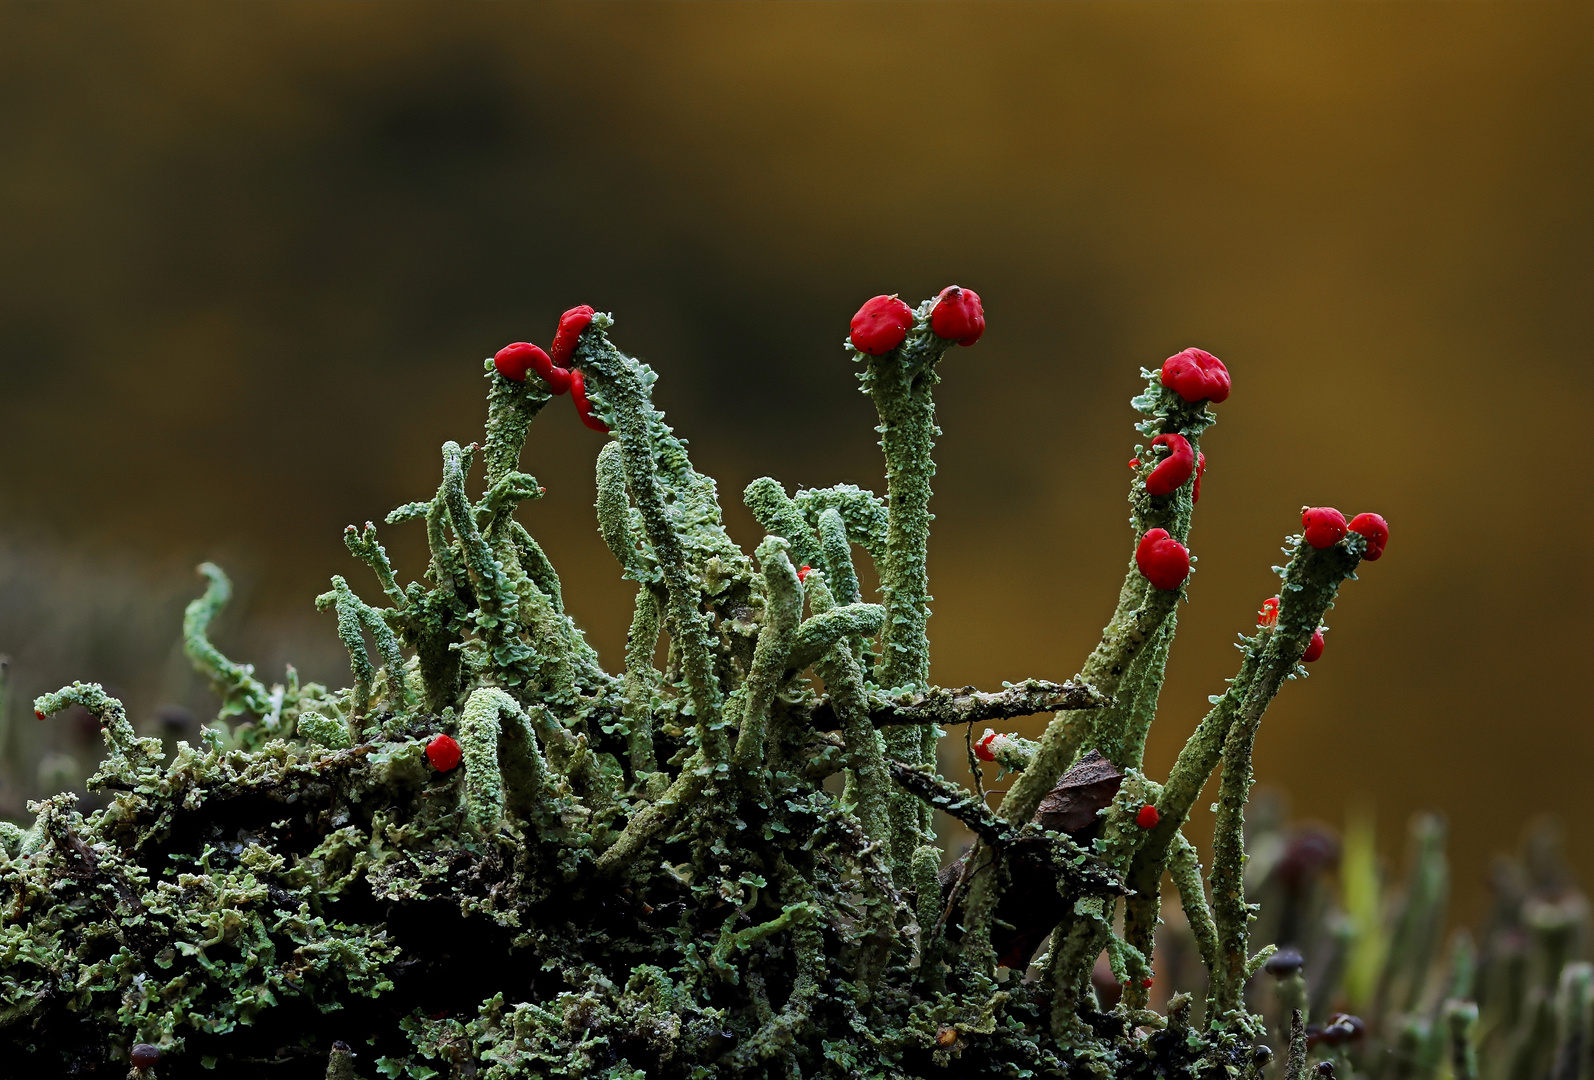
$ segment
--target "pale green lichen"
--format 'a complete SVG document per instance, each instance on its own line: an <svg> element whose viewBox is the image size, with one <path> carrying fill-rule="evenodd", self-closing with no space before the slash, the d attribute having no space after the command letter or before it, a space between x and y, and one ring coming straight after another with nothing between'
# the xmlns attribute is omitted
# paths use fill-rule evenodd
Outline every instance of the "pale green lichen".
<svg viewBox="0 0 1594 1080"><path fill-rule="evenodd" d="M558 576L515 510L544 491L518 464L527 428L552 395L538 379L512 383L487 364L488 422L482 445L444 444L437 491L388 515L389 525L423 521L430 551L425 580L402 585L373 524L345 531L348 550L373 572L383 607L338 576L322 598L349 653L354 685L334 695L289 676L270 688L217 650L207 635L230 590L216 567L184 622L186 650L223 700L217 722L167 760L99 687L79 684L37 701L41 714L79 703L103 721L109 756L91 784L108 802L84 817L69 794L36 804L33 827L0 829L0 1041L34 1069L114 1074L137 1041L162 1047L164 1080L224 1067L227 1075L363 1077L795 1077L1247 1075L1260 1026L1239 995L1251 970L1240 827L1258 721L1361 552L1359 537L1322 552L1295 542L1278 625L1248 638L1239 672L1160 785L1140 771L1184 589L1157 591L1132 566L1102 640L1072 683L1027 680L988 692L930 685L928 551L937 369L950 345L929 328L935 300L922 303L900 348L858 361L880 418L887 496L846 485L796 491L760 478L743 495L767 534L751 560L726 534L716 493L651 401L655 373L611 342L612 317L596 314L574 352L596 410L613 432L596 461L598 532L637 591L622 677L608 674L567 612ZM1190 1026L1188 998L1158 1017L1138 989L1107 1009L1088 983L1098 955L1132 984L1151 976L1163 874L1170 870L1213 984L1203 1028ZM1055 710L1040 741L1004 740L999 761L1017 780L998 807L936 770L943 729ZM1060 775L1095 748L1124 775L1092 830L1073 837L1035 817ZM1194 850L1179 829L1219 762L1225 777L1210 906ZM1205 403L1184 403L1148 372L1141 433L1181 432L1195 445L1213 416ZM1145 493L1146 452L1131 487L1132 525L1189 537L1193 485L1159 498ZM1052 942L1029 976L1000 973L996 937L1019 928ZM933 809L969 825L978 846L946 872L931 830ZM443 733L460 742L463 763L439 773L424 748ZM855 552L871 560L881 603L864 597ZM1155 804L1163 819L1148 831L1137 816Z"/></svg>

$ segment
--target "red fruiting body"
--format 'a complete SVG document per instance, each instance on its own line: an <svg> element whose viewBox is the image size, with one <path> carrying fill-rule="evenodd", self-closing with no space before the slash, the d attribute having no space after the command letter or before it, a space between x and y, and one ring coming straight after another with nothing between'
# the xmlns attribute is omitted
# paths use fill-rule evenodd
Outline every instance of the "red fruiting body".
<svg viewBox="0 0 1594 1080"><path fill-rule="evenodd" d="M1342 513L1331 507L1303 508L1302 523L1305 539L1313 548L1322 549L1332 546L1345 536L1347 529L1347 523Z"/></svg>
<svg viewBox="0 0 1594 1080"><path fill-rule="evenodd" d="M1195 481L1192 492L1192 502L1198 502L1200 493L1201 478L1206 467L1206 461L1204 453L1200 453L1198 456Z"/></svg>
<svg viewBox="0 0 1594 1080"><path fill-rule="evenodd" d="M1149 976L1142 978L1141 983L1142 987L1149 989L1154 985L1154 978Z"/></svg>
<svg viewBox="0 0 1594 1080"><path fill-rule="evenodd" d="M158 1063L162 1055L159 1047L146 1043L139 1043L132 1047L130 1053L130 1060L133 1067L141 1069L150 1068Z"/></svg>
<svg viewBox="0 0 1594 1080"><path fill-rule="evenodd" d="M589 324L595 312L593 308L587 305L581 305L565 311L559 321L558 328L549 352L553 363L561 368L570 368L576 346L582 333Z"/></svg>
<svg viewBox="0 0 1594 1080"><path fill-rule="evenodd" d="M570 392L578 414L583 424L593 430L606 433L611 429L593 413L592 406L585 390L583 373L578 370L571 371L572 379Z"/></svg>
<svg viewBox="0 0 1594 1080"><path fill-rule="evenodd" d="M1136 564L1141 573L1158 589L1167 591L1179 588L1189 574L1189 554L1185 546L1174 540L1166 530L1158 528L1146 532L1136 548Z"/></svg>
<svg viewBox="0 0 1594 1080"><path fill-rule="evenodd" d="M431 765L440 772L447 772L458 766L461 760L461 749L459 743L448 734L437 734L426 744L426 755Z"/></svg>
<svg viewBox="0 0 1594 1080"><path fill-rule="evenodd" d="M541 354L545 360L547 355L537 346L524 342L514 342L497 351L494 357L494 365L500 375L512 381L523 382L533 366L532 354Z"/></svg>
<svg viewBox="0 0 1594 1080"><path fill-rule="evenodd" d="M1196 402L1204 399L1220 404L1230 393L1230 377L1224 364L1215 356L1199 348L1189 348L1166 359L1161 371L1161 385L1171 388L1186 402Z"/></svg>
<svg viewBox="0 0 1594 1080"><path fill-rule="evenodd" d="M1323 653L1325 642L1322 630L1318 629L1314 633L1301 659L1301 663L1311 663L1320 658Z"/></svg>
<svg viewBox="0 0 1594 1080"><path fill-rule="evenodd" d="M1279 611L1280 597L1273 597L1264 601L1260 610L1258 621L1258 625L1264 627L1274 626L1277 622Z"/></svg>
<svg viewBox="0 0 1594 1080"><path fill-rule="evenodd" d="M809 565L805 564L798 569L797 574L800 583L805 582L805 580L812 568Z"/></svg>
<svg viewBox="0 0 1594 1080"><path fill-rule="evenodd" d="M1136 823L1139 828L1146 830L1156 827L1160 820L1160 814L1157 808L1151 804L1145 804L1136 815Z"/></svg>
<svg viewBox="0 0 1594 1080"><path fill-rule="evenodd" d="M865 302L851 320L850 340L857 350L869 355L878 356L897 348L903 341L914 320L913 312L908 305L896 296L880 295Z"/></svg>
<svg viewBox="0 0 1594 1080"><path fill-rule="evenodd" d="M42 711L36 709L35 712L36 718L41 721L47 720L47 715Z"/></svg>
<svg viewBox="0 0 1594 1080"><path fill-rule="evenodd" d="M572 384L573 376L569 370L555 365L549 356L540 349L536 349L530 358L533 368L556 396L568 392Z"/></svg>
<svg viewBox="0 0 1594 1080"><path fill-rule="evenodd" d="M1383 553L1389 534L1387 522L1381 515L1374 513L1363 513L1355 516L1348 524L1348 530L1362 535L1366 540L1366 548L1363 557L1366 561L1377 561Z"/></svg>
<svg viewBox="0 0 1594 1080"><path fill-rule="evenodd" d="M1195 469L1195 455L1187 439L1180 434L1162 434L1153 439L1152 447L1165 446L1169 448L1170 454L1155 467L1146 480L1147 491L1154 496L1165 496L1172 493L1189 480Z"/></svg>
<svg viewBox="0 0 1594 1080"><path fill-rule="evenodd" d="M993 731L989 731L974 743L974 754L978 760L992 762L996 760L991 744L1000 736Z"/></svg>
<svg viewBox="0 0 1594 1080"><path fill-rule="evenodd" d="M981 300L976 292L956 286L949 286L939 294L938 301L931 315L931 329L939 337L955 340L960 346L971 346L980 338L986 326Z"/></svg>
<svg viewBox="0 0 1594 1080"><path fill-rule="evenodd" d="M554 365L548 354L538 346L523 342L517 342L504 347L495 354L494 361L496 369L506 378L518 382L523 382L530 371L535 370L555 394L562 394L568 391L571 383L571 372Z"/></svg>
<svg viewBox="0 0 1594 1080"><path fill-rule="evenodd" d="M1128 462L1128 467L1133 470L1138 468L1140 464L1139 458L1131 458Z"/></svg>

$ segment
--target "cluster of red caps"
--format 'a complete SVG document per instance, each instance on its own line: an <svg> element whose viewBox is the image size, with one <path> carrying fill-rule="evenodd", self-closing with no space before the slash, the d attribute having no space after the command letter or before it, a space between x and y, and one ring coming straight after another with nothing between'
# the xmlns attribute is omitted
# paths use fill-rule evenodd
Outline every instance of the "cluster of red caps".
<svg viewBox="0 0 1594 1080"><path fill-rule="evenodd" d="M1198 348L1188 348L1168 358L1161 369L1161 383L1187 402L1210 401L1216 404L1227 399L1231 388L1231 381L1225 365L1214 355ZM1167 448L1168 454L1146 478L1147 491L1154 496L1167 496L1178 490L1195 475L1191 499L1198 502L1201 478L1206 466L1205 454L1196 454L1185 435L1166 433L1154 437L1152 446ZM1154 527L1143 535L1136 549L1136 563L1142 574L1159 590L1178 589L1188 577L1190 552L1164 529ZM1130 468L1139 468L1139 459L1131 459Z"/></svg>
<svg viewBox="0 0 1594 1080"><path fill-rule="evenodd" d="M1319 550L1333 546L1351 532L1359 534L1365 542L1363 557L1366 561L1377 561L1383 553L1389 534L1387 522L1381 515L1374 513L1358 514L1348 522L1340 511L1330 506L1302 509L1302 524L1304 536L1309 545ZM1323 629L1318 628L1301 657L1301 663L1312 663L1322 656L1325 645ZM1265 600L1259 614L1258 625L1264 627L1276 626L1279 613L1279 596Z"/></svg>
<svg viewBox="0 0 1594 1080"><path fill-rule="evenodd" d="M1231 379L1221 360L1204 350L1190 348L1168 358L1161 371L1161 382L1188 402L1226 400L1231 390ZM1302 524L1306 542L1316 549L1331 547L1353 531L1366 541L1362 558L1372 562L1380 558L1389 539L1386 519L1375 513L1361 513L1349 521L1333 507L1302 508ZM1159 590L1179 589L1189 573L1189 550L1162 528L1153 528L1144 534L1136 548L1136 564L1142 574ZM1194 454L1188 440L1180 434L1159 434L1153 441L1153 447L1167 447L1168 453L1146 478L1147 491L1154 496L1167 496L1195 476L1192 500L1199 498L1200 477L1205 468L1205 456ZM1317 630L1301 659L1306 664L1321 657L1324 646L1322 629ZM1258 620L1261 626L1275 626L1278 615L1278 597L1265 601ZM1139 468L1139 459L1131 459L1130 468Z"/></svg>
<svg viewBox="0 0 1594 1080"><path fill-rule="evenodd" d="M914 322L913 310L896 295L881 295L869 299L852 318L850 340L857 350L871 356L883 355L901 345ZM930 318L931 329L940 338L956 341L960 346L973 346L986 329L982 303L976 292L950 285L939 294Z"/></svg>
<svg viewBox="0 0 1594 1080"><path fill-rule="evenodd" d="M589 305L580 305L563 312L550 350L546 352L538 346L524 342L512 343L499 350L494 357L495 368L504 378L521 383L533 369L556 395L570 393L582 423L593 430L606 432L610 429L594 414L585 390L583 372L570 366L580 336L590 323L595 311Z"/></svg>

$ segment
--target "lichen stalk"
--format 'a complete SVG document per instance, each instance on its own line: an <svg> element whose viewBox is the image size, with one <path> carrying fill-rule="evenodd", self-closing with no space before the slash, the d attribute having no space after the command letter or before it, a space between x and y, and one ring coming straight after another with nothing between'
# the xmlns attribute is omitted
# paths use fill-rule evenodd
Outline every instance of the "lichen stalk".
<svg viewBox="0 0 1594 1080"><path fill-rule="evenodd" d="M884 555L877 566L887 614L876 681L888 688L922 689L928 686L929 654L927 623L930 614L927 565L934 438L938 433L932 392L939 379L935 366L953 342L938 337L929 327L934 300L924 302L914 314L915 324L899 347L879 357L856 353L865 366L859 377L877 409L886 468L888 520ZM897 859L905 864L919 845L933 839L929 811L904 795L892 796L892 846ZM933 734L900 730L886 734L887 751L912 763L934 760Z"/></svg>
<svg viewBox="0 0 1594 1080"><path fill-rule="evenodd" d="M764 617L751 665L742 686L742 711L732 762L733 770L750 786L760 781L765 762L765 737L775 696L784 678L795 642L803 600L802 586L787 554L787 544L781 537L765 537L756 552L764 582L765 604Z"/></svg>
<svg viewBox="0 0 1594 1080"><path fill-rule="evenodd" d="M628 492L640 515L645 535L659 563L669 598L669 624L674 646L679 652L696 723L699 745L708 763L725 762L729 745L721 725L721 694L713 670L713 641L700 602L700 588L681 538L666 509L658 478L663 468L654 446L667 447L660 417L652 407L647 388L652 374L610 344L604 332L611 321L598 315L582 338L579 354L593 377L594 388L602 391L599 403L621 449ZM684 464L672 463L678 471Z"/></svg>
<svg viewBox="0 0 1594 1080"><path fill-rule="evenodd" d="M1185 589L1161 590L1151 586L1132 558L1119 593L1117 608L1076 679L1115 699L1127 671L1149 642L1154 645L1163 622L1169 618ZM1010 821L1026 821L1050 787L1070 764L1079 744L1078 720L1061 713L1044 730L1031 767L1019 778L1002 802L1001 813ZM1153 372L1143 371L1148 388L1131 403L1147 419L1136 425L1142 435L1181 433L1198 454L1201 433L1216 420L1204 402L1188 403L1158 382ZM1193 511L1194 477L1167 496L1153 496L1146 490L1145 479L1153 463L1144 461L1130 484L1131 530L1136 540L1151 528L1165 528L1179 543L1188 543ZM1130 723L1125 715L1133 702L1120 702L1120 707L1086 718L1092 729L1086 742L1119 745ZM1152 687L1160 688L1161 670L1157 670ZM1124 748L1138 757L1144 745L1137 750ZM1153 688L1148 699L1154 703L1157 696Z"/></svg>
<svg viewBox="0 0 1594 1080"><path fill-rule="evenodd" d="M658 767L653 734L653 698L657 691L660 675L653 663L661 629L660 606L652 588L646 584L639 586L634 605L633 621L627 635L624 685L628 748L632 771L639 776L655 773Z"/></svg>
<svg viewBox="0 0 1594 1080"><path fill-rule="evenodd" d="M1218 945L1216 928L1206 895L1201 875L1201 868L1195 846L1181 833L1176 833L1174 846L1169 861L1169 871L1180 898L1181 906L1196 943L1198 952L1204 966L1210 973L1218 963Z"/></svg>
<svg viewBox="0 0 1594 1080"><path fill-rule="evenodd" d="M503 821L512 796L521 813L534 813L546 825L546 815L555 799L551 776L526 714L512 697L497 688L483 687L472 694L461 713L459 724L469 821L478 832L493 832Z"/></svg>
<svg viewBox="0 0 1594 1080"><path fill-rule="evenodd" d="M1346 544L1320 549L1309 546L1303 537L1291 537L1291 563L1284 569L1277 625L1270 633L1260 633L1260 653L1242 704L1224 740L1212 876L1213 912L1218 931L1221 963L1213 973L1213 1003L1219 1016L1238 1011L1247 971L1250 912L1244 896L1244 811L1252 780L1252 746L1263 714L1285 679L1297 670L1299 661L1343 580L1354 572L1361 555Z"/></svg>
<svg viewBox="0 0 1594 1080"><path fill-rule="evenodd" d="M209 676L212 686L223 702L218 719L241 714L264 716L270 708L269 695L265 686L253 676L253 666L231 662L208 639L209 625L231 599L232 587L227 575L217 566L207 562L199 566L199 573L207 579L207 587L203 595L188 604L183 621L184 651L197 669Z"/></svg>

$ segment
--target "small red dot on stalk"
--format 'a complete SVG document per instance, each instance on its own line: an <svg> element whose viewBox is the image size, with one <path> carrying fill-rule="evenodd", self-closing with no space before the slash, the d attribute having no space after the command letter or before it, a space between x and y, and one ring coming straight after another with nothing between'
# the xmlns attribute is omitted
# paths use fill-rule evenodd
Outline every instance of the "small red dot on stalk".
<svg viewBox="0 0 1594 1080"><path fill-rule="evenodd" d="M586 393L583 372L576 370L571 372L572 379L570 392L581 422L592 430L607 433L610 429L593 411L593 407Z"/></svg>
<svg viewBox="0 0 1594 1080"><path fill-rule="evenodd" d="M1160 813L1154 805L1148 803L1140 809L1136 816L1136 825L1145 831L1156 827L1160 820Z"/></svg>
<svg viewBox="0 0 1594 1080"><path fill-rule="evenodd" d="M1348 525L1348 530L1362 535L1366 541L1366 548L1363 558L1367 561L1377 561L1382 555L1389 536L1388 524L1381 515L1374 513L1361 513L1352 518Z"/></svg>
<svg viewBox="0 0 1594 1080"><path fill-rule="evenodd" d="M1301 659L1301 663L1311 663L1320 658L1324 650L1325 643L1322 630L1318 629L1313 635Z"/></svg>
<svg viewBox="0 0 1594 1080"><path fill-rule="evenodd" d="M38 720L43 721L47 719L47 715L43 711L36 709L35 711L35 715Z"/></svg>
<svg viewBox="0 0 1594 1080"><path fill-rule="evenodd" d="M1000 737L998 733L987 729L986 733L974 743L974 752L976 759L993 763L996 759L993 747L994 741Z"/></svg>
<svg viewBox="0 0 1594 1080"><path fill-rule="evenodd" d="M583 332L590 323L595 311L590 305L580 305L567 310L562 314L550 351L552 363L562 368L570 368L575 349Z"/></svg>
<svg viewBox="0 0 1594 1080"><path fill-rule="evenodd" d="M1153 977L1147 976L1142 979L1141 982L1142 987L1148 989L1153 986L1155 981Z"/></svg>
<svg viewBox="0 0 1594 1080"><path fill-rule="evenodd" d="M540 347L526 342L514 342L498 350L494 357L494 365L499 374L512 381L523 382L534 366L533 354L542 354L543 359L547 361L547 355Z"/></svg>
<svg viewBox="0 0 1594 1080"><path fill-rule="evenodd" d="M1258 626L1269 627L1276 625L1278 619L1280 598L1276 596L1264 601L1260 610L1258 620Z"/></svg>
<svg viewBox="0 0 1594 1080"><path fill-rule="evenodd" d="M985 329L985 321L981 299L974 291L950 285L939 294L937 303L931 314L931 329L938 337L955 340L960 346L971 346L979 340Z"/></svg>
<svg viewBox="0 0 1594 1080"><path fill-rule="evenodd" d="M857 350L868 355L879 356L900 346L914 322L913 311L897 296L880 295L867 300L853 317L850 326L850 340Z"/></svg>
<svg viewBox="0 0 1594 1080"><path fill-rule="evenodd" d="M804 564L797 570L797 576L800 583L805 582L806 578L811 572L812 568L808 565Z"/></svg>
<svg viewBox="0 0 1594 1080"><path fill-rule="evenodd" d="M1215 404L1224 401L1230 393L1231 381L1225 365L1214 355L1198 348L1189 348L1166 359L1161 371L1161 384L1172 389L1185 401L1191 403L1208 400Z"/></svg>
<svg viewBox="0 0 1594 1080"><path fill-rule="evenodd" d="M1195 469L1196 462L1192 447L1183 435L1173 433L1158 435L1153 441L1153 447L1164 446L1168 448L1169 453L1153 470L1146 480L1146 486L1149 493L1155 496L1165 496L1172 493L1189 480Z"/></svg>
<svg viewBox="0 0 1594 1080"><path fill-rule="evenodd" d="M1343 514L1333 507L1302 508L1302 525L1305 538L1309 545L1316 549L1325 549L1339 542L1347 533L1347 524Z"/></svg>
<svg viewBox="0 0 1594 1080"><path fill-rule="evenodd" d="M1136 548L1136 564L1141 573L1159 590L1169 591L1179 588L1189 574L1189 554L1187 548L1172 537L1165 529L1155 528L1146 532Z"/></svg>
<svg viewBox="0 0 1594 1080"><path fill-rule="evenodd" d="M426 755L431 765L440 772L448 772L459 765L462 755L459 743L449 734L437 734L426 744Z"/></svg>

